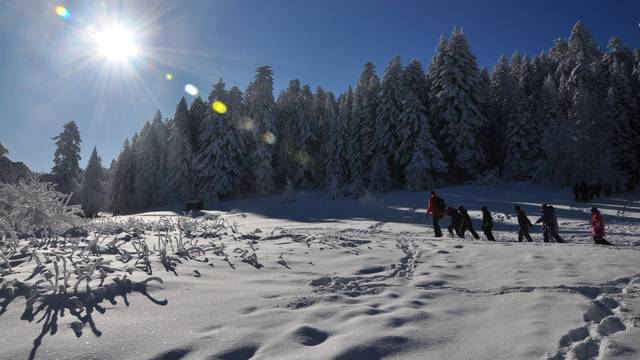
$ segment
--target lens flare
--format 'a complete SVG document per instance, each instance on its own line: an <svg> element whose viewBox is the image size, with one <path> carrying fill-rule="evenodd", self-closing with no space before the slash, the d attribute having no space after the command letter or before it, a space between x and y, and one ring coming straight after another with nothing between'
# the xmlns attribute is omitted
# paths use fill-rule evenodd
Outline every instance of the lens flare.
<svg viewBox="0 0 640 360"><path fill-rule="evenodd" d="M173 74L171 73L167 73L165 76L166 80L172 80L173 78Z"/></svg>
<svg viewBox="0 0 640 360"><path fill-rule="evenodd" d="M253 119L247 116L242 116L240 120L240 124L239 125L240 129L246 130L249 131L253 130L254 126L254 122Z"/></svg>
<svg viewBox="0 0 640 360"><path fill-rule="evenodd" d="M217 100L213 102L211 106L214 111L219 114L225 114L227 111L227 106L222 102L218 100Z"/></svg>
<svg viewBox="0 0 640 360"><path fill-rule="evenodd" d="M263 134L263 141L268 144L270 145L274 145L276 143L276 139L275 135L271 132L268 131Z"/></svg>
<svg viewBox="0 0 640 360"><path fill-rule="evenodd" d="M59 5L55 7L55 10L56 14L64 19L68 19L71 15L68 9L67 9L63 6Z"/></svg>
<svg viewBox="0 0 640 360"><path fill-rule="evenodd" d="M192 96L196 96L198 94L198 90L197 87L192 84L186 84L184 89L186 93L187 93Z"/></svg>

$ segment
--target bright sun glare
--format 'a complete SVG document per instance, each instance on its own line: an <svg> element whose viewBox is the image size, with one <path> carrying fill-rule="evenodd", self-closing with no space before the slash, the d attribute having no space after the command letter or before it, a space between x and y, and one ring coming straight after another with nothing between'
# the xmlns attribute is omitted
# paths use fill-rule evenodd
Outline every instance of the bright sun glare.
<svg viewBox="0 0 640 360"><path fill-rule="evenodd" d="M97 51L100 56L114 62L125 62L137 56L140 52L134 32L127 28L117 25L112 25L99 30L94 35L94 40Z"/></svg>

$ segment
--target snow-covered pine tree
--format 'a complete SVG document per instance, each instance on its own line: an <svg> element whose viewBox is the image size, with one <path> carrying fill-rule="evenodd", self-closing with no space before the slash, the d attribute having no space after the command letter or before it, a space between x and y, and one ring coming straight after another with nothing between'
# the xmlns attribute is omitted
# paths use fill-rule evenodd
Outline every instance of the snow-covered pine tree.
<svg viewBox="0 0 640 360"><path fill-rule="evenodd" d="M253 122L247 114L248 112L244 99L243 93L237 86L233 86L228 92L228 107L234 111L232 116L229 119L229 125L235 129L239 140L240 152L241 156L240 161L241 172L238 192L245 193L251 193L253 186L252 171L249 150L249 146L253 141L254 138L251 127Z"/></svg>
<svg viewBox="0 0 640 360"><path fill-rule="evenodd" d="M207 110L207 105L200 96L199 96L194 99L190 105L188 113L189 117L189 130L193 153L195 154L199 153L200 145L198 142L199 137L201 133L205 127L205 118Z"/></svg>
<svg viewBox="0 0 640 360"><path fill-rule="evenodd" d="M598 90L602 91L607 89L597 89L597 83L598 79L595 78L593 71L595 63L599 63L602 55L595 41L582 22L578 21L574 26L571 32L567 47L567 55L565 59L566 64L560 66L570 72L565 82L559 82L561 100L564 96L566 101L570 99L568 114L575 113L576 109L572 107L576 103L575 100L579 89L586 91L593 100L598 98ZM596 107L591 110L598 110Z"/></svg>
<svg viewBox="0 0 640 360"><path fill-rule="evenodd" d="M489 87L488 104L488 112L487 116L489 123L485 129L483 137L484 141L488 168L498 168L500 175L504 167L505 155L505 141L506 125L514 105L514 89L515 85L511 73L510 65L504 55L501 55L493 70Z"/></svg>
<svg viewBox="0 0 640 360"><path fill-rule="evenodd" d="M393 186L393 179L391 178L388 157L381 153L375 157L371 168L370 175L371 180L370 181L368 189L373 192L388 192ZM352 183L351 187L352 189L351 193L355 196L353 193L354 186ZM356 178L353 182L355 185L356 180L361 181L360 178Z"/></svg>
<svg viewBox="0 0 640 360"><path fill-rule="evenodd" d="M112 190L111 195L111 202L112 210L115 215L122 214L135 208L135 186L134 186L136 175L136 157L130 142L127 138L124 143L123 148L117 159L115 170L112 179L113 182L111 186Z"/></svg>
<svg viewBox="0 0 640 360"><path fill-rule="evenodd" d="M337 199L341 197L341 194L340 187L337 175L334 173L329 176L326 187L328 192L329 198L333 200Z"/></svg>
<svg viewBox="0 0 640 360"><path fill-rule="evenodd" d="M299 99L296 103L295 132L295 147L294 160L296 167L294 180L298 187L303 188L310 188L314 185L313 170L316 165L316 161L315 154L312 154L311 149L315 136L314 130L313 95L309 86L305 84L301 91Z"/></svg>
<svg viewBox="0 0 640 360"><path fill-rule="evenodd" d="M313 108L312 112L313 116L312 130L313 136L309 145L309 154L313 157L314 165L312 169L312 174L311 178L313 187L324 187L327 183L328 177L325 171L325 162L327 139L331 120L329 112L331 111L331 116L335 116L335 110L327 108L329 95L333 100L333 95L329 92L318 86L313 96ZM335 99L332 105L335 106Z"/></svg>
<svg viewBox="0 0 640 360"><path fill-rule="evenodd" d="M136 196L135 203L137 209L142 209L152 207L163 206L167 204L168 194L167 169L168 135L167 125L162 119L162 115L158 110L151 122L145 123L139 135L132 139L131 149L136 158L135 177L135 192Z"/></svg>
<svg viewBox="0 0 640 360"><path fill-rule="evenodd" d="M607 111L606 123L598 130L608 133L607 140L613 150L616 168L621 174L626 174L626 178L618 180L625 183L630 177L640 175L640 167L637 150L639 146L640 133L640 129L633 127L633 118L637 113L637 106L632 91L630 80L623 65L616 60L611 64L610 85L605 103L605 107Z"/></svg>
<svg viewBox="0 0 640 360"><path fill-rule="evenodd" d="M436 95L437 106L436 127L442 129L439 135L443 139L446 149L446 157L450 166L450 173L458 180L473 178L479 175L484 168L485 158L478 140L478 136L487 124L487 120L480 110L484 96L481 92L480 77L475 58L462 31L454 30L450 37L438 81L442 84L440 89Z"/></svg>
<svg viewBox="0 0 640 360"><path fill-rule="evenodd" d="M195 196L195 179L193 166L194 158L190 119L188 111L188 107L186 99L182 97L176 106L176 110L169 131L168 174L168 181L172 196L172 200L180 202L191 199Z"/></svg>
<svg viewBox="0 0 640 360"><path fill-rule="evenodd" d="M5 146L0 142L0 158L1 158L7 155L9 152Z"/></svg>
<svg viewBox="0 0 640 360"><path fill-rule="evenodd" d="M331 135L330 139L331 143L332 153L327 159L327 171L336 174L341 185L349 183L351 173L349 165L349 159L347 151L347 147L350 140L350 136L353 132L352 127L352 117L351 117L353 105L353 91L350 85L346 92L340 97L339 101L338 112L335 124L331 131Z"/></svg>
<svg viewBox="0 0 640 360"><path fill-rule="evenodd" d="M570 114L571 128L570 136L574 139L574 144L569 149L569 157L571 161L570 165L572 181L576 181L583 180L591 182L600 176L598 166L604 165L598 162L602 151L609 153L611 152L606 150L606 143L600 141L601 135L597 132L598 126L597 118L594 115L595 102L586 82L583 82L578 88L573 98L572 109Z"/></svg>
<svg viewBox="0 0 640 360"><path fill-rule="evenodd" d="M222 196L239 192L243 173L242 162L244 155L243 143L237 128L231 125L238 122L241 115L241 108L238 107L237 100L233 100L230 95L225 89L225 84L221 78L214 86L209 97L210 104L217 100L228 105L226 113L222 114L215 112L209 106L205 118L206 126L200 137L199 141L202 145L196 161L196 169L201 186L199 192L203 198L209 201L216 201Z"/></svg>
<svg viewBox="0 0 640 360"><path fill-rule="evenodd" d="M343 171L344 167L342 164L343 153L344 149L342 132L343 126L343 119L340 113L344 114L345 98L344 94L336 101L339 103L340 111L331 94L327 99L325 105L329 122L327 135L325 139L324 156L324 168L327 178L325 185L327 188L335 187L336 191L340 191L342 185L345 181L346 175Z"/></svg>
<svg viewBox="0 0 640 360"><path fill-rule="evenodd" d="M525 56L518 61L519 69L512 69L512 74L515 74L514 103L507 122L505 143L506 147L505 173L506 177L516 180L525 180L530 179L534 176L541 154L540 144L543 128L538 122L539 118L533 117L536 107L538 92L534 90L532 68L529 58Z"/></svg>
<svg viewBox="0 0 640 360"><path fill-rule="evenodd" d="M275 129L274 124L274 106L272 68L267 66L257 68L255 78L247 90L247 104L249 115L253 120L254 143L252 149L251 158L254 183L254 191L260 195L266 195L272 192L274 188L274 173L272 162L273 147L278 135L274 133Z"/></svg>
<svg viewBox="0 0 640 360"><path fill-rule="evenodd" d="M398 116L396 131L396 137L398 141L398 146L395 153L394 161L404 174L405 169L414 153L417 139L420 133L422 122L426 121L426 109L424 105L424 100L420 100L422 95L426 99L426 80L422 66L417 60L413 59L405 68L402 73L403 93L402 113Z"/></svg>
<svg viewBox="0 0 640 360"><path fill-rule="evenodd" d="M537 165L537 158L538 154L535 133L536 129L529 108L529 102L522 89L518 86L515 90L514 105L507 122L505 143L506 147L506 154L504 174L507 178L515 180L527 180L532 178Z"/></svg>
<svg viewBox="0 0 640 360"><path fill-rule="evenodd" d="M278 140L275 145L273 158L274 168L278 182L284 183L286 178L294 178L296 167L294 159L294 155L296 150L296 138L297 106L300 97L301 87L299 79L290 80L288 87L279 95L275 105L275 123L278 136Z"/></svg>
<svg viewBox="0 0 640 360"><path fill-rule="evenodd" d="M104 183L104 175L105 171L101 164L101 159L98 154L95 146L89 160L84 176L81 193L82 201L81 203L85 216L92 218L96 216L100 210L103 210L106 202L106 193Z"/></svg>
<svg viewBox="0 0 640 360"><path fill-rule="evenodd" d="M351 113L351 120L352 124L351 131L347 145L347 152L349 160L352 178L358 177L363 181L368 178L368 167L376 151L375 144L375 129L378 98L380 89L380 80L376 74L375 67L372 62L367 62L364 66L356 87L353 93L353 107Z"/></svg>
<svg viewBox="0 0 640 360"><path fill-rule="evenodd" d="M406 188L412 191L425 190L434 187L441 183L442 177L447 173L447 165L432 136L430 127L425 112L424 106L413 91L407 89L401 117L401 122L406 123L417 123L417 137L412 145L412 149L411 154L404 169L404 176Z"/></svg>
<svg viewBox="0 0 640 360"><path fill-rule="evenodd" d="M284 190L282 204L289 204L295 202L295 193L292 182L289 178L285 178L285 182L286 184Z"/></svg>
<svg viewBox="0 0 640 360"><path fill-rule="evenodd" d="M538 165L534 179L539 182L556 183L566 183L570 178L569 168L567 165L570 160L567 155L569 146L573 145L573 139L568 135L570 131L568 121L562 114L557 88L553 74L549 74L545 79L538 104L536 114L543 128L541 143L542 157Z"/></svg>
<svg viewBox="0 0 640 360"><path fill-rule="evenodd" d="M392 162L398 148L399 118L402 111L403 92L402 77L402 68L399 56L395 56L388 64L381 83L375 124L374 141L376 145L376 156L370 172L369 181L370 190L378 192L385 192L390 190L393 186L393 179L399 180L401 168L396 164Z"/></svg>
<svg viewBox="0 0 640 360"><path fill-rule="evenodd" d="M432 59L427 72L427 84L428 88L427 97L427 113L429 117L430 125L435 134L440 134L442 131L442 127L444 124L438 121L439 114L443 113L447 109L443 109L438 105L437 96L443 89L442 74L442 70L444 66L444 61L447 49L447 41L443 35L441 35L436 48L436 52ZM438 143L441 148L444 148L444 142L442 138L439 137Z"/></svg>
<svg viewBox="0 0 640 360"><path fill-rule="evenodd" d="M63 131L58 135L51 139L55 141L56 149L54 156L52 172L57 184L57 190L68 195L75 192L80 188L78 182L81 171L79 164L81 158L80 153L80 146L81 140L78 128L74 121L70 121L63 126ZM74 195L72 199L72 203L76 203L80 199Z"/></svg>

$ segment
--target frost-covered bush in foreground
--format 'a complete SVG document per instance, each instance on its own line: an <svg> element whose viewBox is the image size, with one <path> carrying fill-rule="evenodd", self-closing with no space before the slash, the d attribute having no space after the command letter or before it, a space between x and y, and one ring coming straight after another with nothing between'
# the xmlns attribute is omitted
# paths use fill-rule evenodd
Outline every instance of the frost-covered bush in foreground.
<svg viewBox="0 0 640 360"><path fill-rule="evenodd" d="M68 204L72 195L66 195L56 191L51 183L46 183L34 179L16 184L0 184L0 235L14 239L26 237L44 237L51 238L59 235L81 223L80 215L82 212L79 206Z"/></svg>

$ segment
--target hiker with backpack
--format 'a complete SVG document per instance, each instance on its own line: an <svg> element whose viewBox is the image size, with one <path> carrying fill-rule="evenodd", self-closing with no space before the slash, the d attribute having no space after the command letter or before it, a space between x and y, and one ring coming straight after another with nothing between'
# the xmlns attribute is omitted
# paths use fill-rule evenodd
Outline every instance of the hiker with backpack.
<svg viewBox="0 0 640 360"><path fill-rule="evenodd" d="M447 214L450 218L450 222L448 226L449 235L454 236L454 231L457 236L462 238L464 237L461 231L461 217L460 213L456 209L452 207L448 207L446 213L447 211Z"/></svg>
<svg viewBox="0 0 640 360"><path fill-rule="evenodd" d="M482 230L487 238L488 241L496 241L494 236L492 233L493 222L491 214L486 206L481 207L482 215Z"/></svg>
<svg viewBox="0 0 640 360"><path fill-rule="evenodd" d="M428 218L430 213L432 214L435 237L442 237L443 235L439 224L439 220L444 216L445 208L445 203L443 199L437 196L435 192L432 190L429 200L426 211L426 218Z"/></svg>
<svg viewBox="0 0 640 360"><path fill-rule="evenodd" d="M595 244L602 245L613 245L605 239L605 228L601 213L596 207L591 207L592 220L591 227L590 231L593 238Z"/></svg>
<svg viewBox="0 0 640 360"><path fill-rule="evenodd" d="M518 226L519 224L518 242L523 242L523 237L526 238L529 243L533 241L530 235L529 230L533 225L528 218L526 214L519 206L515 206L514 208L517 214Z"/></svg>
<svg viewBox="0 0 640 360"><path fill-rule="evenodd" d="M550 242L550 237L553 237L554 240L559 243L565 243L558 233L558 226L557 219L555 215L554 208L546 204L542 204L541 209L542 215L536 222L536 224L541 223L543 224L543 241L546 243Z"/></svg>
<svg viewBox="0 0 640 360"><path fill-rule="evenodd" d="M462 206L461 207L460 205L458 210L460 214L461 218L461 222L460 231L461 237L464 237L465 235L466 230L468 229L476 240L480 239L479 235L475 232L472 221L469 215L467 210Z"/></svg>

